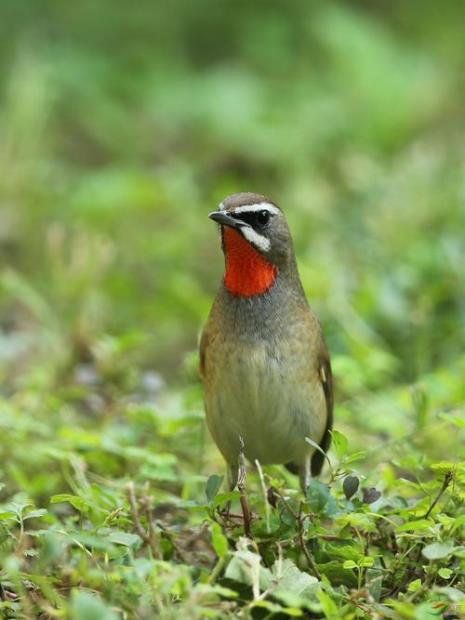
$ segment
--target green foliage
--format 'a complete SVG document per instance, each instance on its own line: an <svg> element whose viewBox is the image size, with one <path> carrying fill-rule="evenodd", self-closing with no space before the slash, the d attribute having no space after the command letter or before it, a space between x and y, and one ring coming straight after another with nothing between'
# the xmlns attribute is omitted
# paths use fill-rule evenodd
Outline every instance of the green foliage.
<svg viewBox="0 0 465 620"><path fill-rule="evenodd" d="M133 7L105 0L68 3L22 1L1 3L0 14L0 442L0 616L7 618L248 618L293 617L422 619L465 616L465 415L464 140L463 74L465 10L460 2L326 3L256 1L235 3L181 0L169 6L141 0ZM332 450L322 478L301 495L292 476L276 466L247 474L247 493L253 516L253 541L243 538L239 491L223 492L222 462L204 427L195 342L221 276L222 258L208 212L228 193L247 189L266 192L284 206L292 229L303 284L328 336L337 388L336 419Z"/></svg>

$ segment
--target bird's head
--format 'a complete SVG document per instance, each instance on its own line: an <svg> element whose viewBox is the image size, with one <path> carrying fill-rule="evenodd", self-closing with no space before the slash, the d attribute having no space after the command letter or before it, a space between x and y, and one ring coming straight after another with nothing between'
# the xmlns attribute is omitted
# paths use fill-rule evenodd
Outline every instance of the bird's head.
<svg viewBox="0 0 465 620"><path fill-rule="evenodd" d="M279 207L264 195L253 193L238 193L228 197L220 203L218 210L210 213L209 217L221 226L222 244L226 262L225 283L226 287L231 293L247 297L266 292L273 284L280 271L285 270L293 260L293 248L291 235L284 215Z"/></svg>

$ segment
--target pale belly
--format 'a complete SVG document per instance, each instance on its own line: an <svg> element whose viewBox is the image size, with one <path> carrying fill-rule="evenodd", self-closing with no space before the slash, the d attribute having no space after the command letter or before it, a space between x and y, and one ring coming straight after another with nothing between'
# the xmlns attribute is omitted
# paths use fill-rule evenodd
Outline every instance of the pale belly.
<svg viewBox="0 0 465 620"><path fill-rule="evenodd" d="M214 439L226 460L230 463L237 462L241 437L244 443L244 453L252 463L257 459L262 464L303 463L314 450L305 437L319 443L324 432L326 419L326 406L323 390L317 378L312 382L308 369L299 367L295 359L286 358L281 352L269 352L264 344L248 349L247 354L238 354L236 348L232 347L226 363L221 366L216 365L206 399L207 422Z"/></svg>

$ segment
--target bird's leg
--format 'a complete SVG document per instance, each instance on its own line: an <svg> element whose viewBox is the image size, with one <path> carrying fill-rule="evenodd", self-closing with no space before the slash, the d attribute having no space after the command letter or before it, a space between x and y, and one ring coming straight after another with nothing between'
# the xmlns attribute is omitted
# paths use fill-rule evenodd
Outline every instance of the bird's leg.
<svg viewBox="0 0 465 620"><path fill-rule="evenodd" d="M237 463L233 464L227 463L227 484L229 492L233 491L236 486L238 481L238 477L239 469ZM229 521L230 516L231 504L232 504L231 500L228 500L223 508L219 511L222 517Z"/></svg>
<svg viewBox="0 0 465 620"><path fill-rule="evenodd" d="M240 501L243 514L244 524L244 532L247 537L251 538L251 531L250 527L252 518L245 488L246 476L247 472L245 463L244 446L244 442L241 436L239 436L240 445L239 458L239 465L237 486L240 494Z"/></svg>
<svg viewBox="0 0 465 620"><path fill-rule="evenodd" d="M237 463L233 464L228 464L227 471L227 479L228 489L230 492L234 490L238 482L239 471L239 467Z"/></svg>
<svg viewBox="0 0 465 620"><path fill-rule="evenodd" d="M305 496L306 494L311 482L310 459L308 456L300 467L299 475L300 481L300 485Z"/></svg>

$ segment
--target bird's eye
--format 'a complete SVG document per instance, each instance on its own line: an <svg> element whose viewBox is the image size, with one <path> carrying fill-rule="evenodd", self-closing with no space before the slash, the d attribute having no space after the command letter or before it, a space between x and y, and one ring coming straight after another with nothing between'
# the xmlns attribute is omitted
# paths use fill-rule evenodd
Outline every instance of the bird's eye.
<svg viewBox="0 0 465 620"><path fill-rule="evenodd" d="M257 222L260 226L264 226L269 223L270 216L270 212L266 210L262 210L257 213Z"/></svg>

